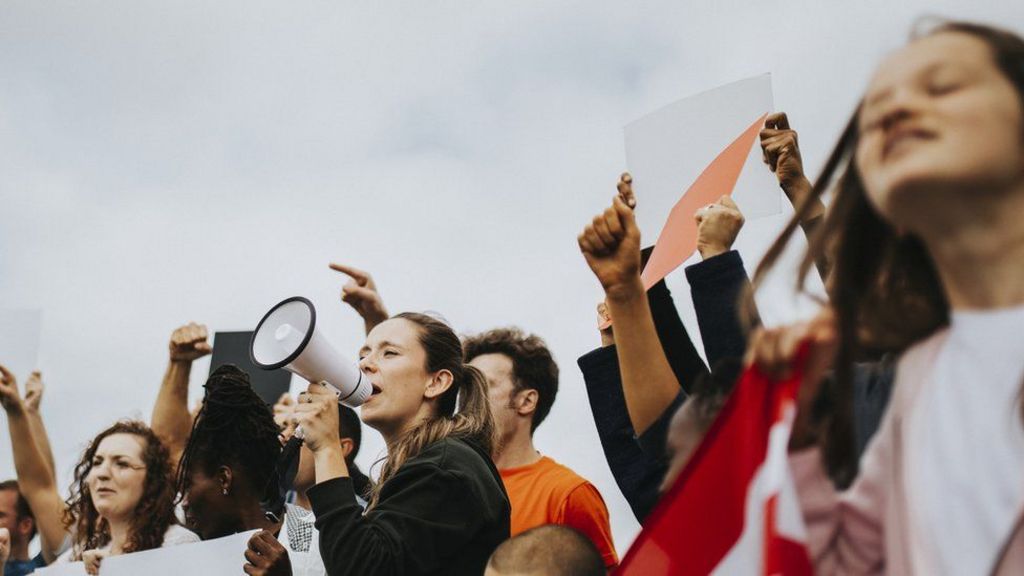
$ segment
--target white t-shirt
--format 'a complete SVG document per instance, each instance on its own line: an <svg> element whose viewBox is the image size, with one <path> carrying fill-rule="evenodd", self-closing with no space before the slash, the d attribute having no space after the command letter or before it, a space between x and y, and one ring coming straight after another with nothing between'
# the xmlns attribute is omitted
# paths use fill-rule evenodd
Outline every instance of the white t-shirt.
<svg viewBox="0 0 1024 576"><path fill-rule="evenodd" d="M1021 407L1024 378L1024 307L975 312L953 312L950 326L906 352L926 361L912 364L925 367L917 372L902 362L897 372L896 386L915 386L917 391L905 417L907 436L904 445L907 487L915 559L922 564L920 573L935 574L976 575L989 574L1024 507L1024 424Z"/></svg>
<svg viewBox="0 0 1024 576"><path fill-rule="evenodd" d="M187 529L177 524L172 524L165 532L163 542L160 547L173 546L198 542L200 541L199 536ZM71 546L56 559L54 563L67 563L72 561L72 554L74 554L74 546ZM109 550L110 546L109 544L99 549L105 551Z"/></svg>

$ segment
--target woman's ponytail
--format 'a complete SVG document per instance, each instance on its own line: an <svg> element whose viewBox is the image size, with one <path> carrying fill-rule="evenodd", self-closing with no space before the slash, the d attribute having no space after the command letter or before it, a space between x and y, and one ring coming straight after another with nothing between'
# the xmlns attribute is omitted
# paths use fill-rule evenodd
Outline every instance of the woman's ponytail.
<svg viewBox="0 0 1024 576"><path fill-rule="evenodd" d="M420 342L426 353L426 369L430 372L449 370L453 377L452 385L438 398L438 409L435 416L419 424L391 446L382 466L379 480L373 487L369 508L377 505L381 488L398 470L405 462L421 453L426 447L444 438L457 437L473 443L489 454L493 451L495 426L488 398L488 386L486 378L480 370L463 362L463 349L459 338L445 322L427 314L413 313L403 313L396 316L416 324L420 330Z"/></svg>

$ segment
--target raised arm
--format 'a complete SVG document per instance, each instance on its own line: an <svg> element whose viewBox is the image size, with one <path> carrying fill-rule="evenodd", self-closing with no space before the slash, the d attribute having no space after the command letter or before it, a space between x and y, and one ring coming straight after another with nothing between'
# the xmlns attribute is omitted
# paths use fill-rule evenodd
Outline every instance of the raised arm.
<svg viewBox="0 0 1024 576"><path fill-rule="evenodd" d="M679 383L662 349L640 276L640 233L632 210L623 199L622 188L628 187L631 195L631 180L626 173L620 182L620 194L614 198L613 205L595 218L578 237L579 246L587 262L604 289L609 312L614 322L615 340L627 409L636 434L641 434L657 419L680 392Z"/></svg>
<svg viewBox="0 0 1024 576"><path fill-rule="evenodd" d="M328 266L333 270L346 274L350 279L341 289L341 300L353 307L364 321L365 332L367 336L376 325L388 319L389 315L372 277L369 273L347 265L332 263Z"/></svg>
<svg viewBox="0 0 1024 576"><path fill-rule="evenodd" d="M55 465L49 438L41 417L40 405L45 388L41 375L38 370L31 373L25 384L24 404L33 436L49 467L51 474L55 479Z"/></svg>
<svg viewBox="0 0 1024 576"><path fill-rule="evenodd" d="M805 175L796 131L790 128L787 115L783 112L769 114L765 121L765 127L760 133L760 139L764 161L776 176L780 186L795 210L799 210L807 201L813 205L801 220L799 225L809 239L823 219L825 212L825 207L820 198L813 196L811 183ZM823 282L828 278L830 264L826 259L822 259L816 262L816 267Z"/></svg>
<svg viewBox="0 0 1024 576"><path fill-rule="evenodd" d="M205 326L194 323L190 323L174 330L169 345L169 362L153 410L151 421L151 428L168 448L173 462L178 462L190 435L193 421L187 405L188 397L189 378L193 361L211 353L212 349L207 340L208 334Z"/></svg>
<svg viewBox="0 0 1024 576"><path fill-rule="evenodd" d="M713 367L725 358L741 359L746 351L747 337L739 311L740 299L749 282L739 253L731 249L745 221L740 209L729 196L722 196L718 201L697 211L695 218L698 225L698 250L703 260L685 269L708 364Z"/></svg>
<svg viewBox="0 0 1024 576"><path fill-rule="evenodd" d="M33 435L29 417L19 394L15 377L4 367L0 365L0 401L6 413L19 489L31 508L42 543L43 557L49 562L56 558L65 539L66 531L62 523L62 517L65 505L59 494L50 468Z"/></svg>

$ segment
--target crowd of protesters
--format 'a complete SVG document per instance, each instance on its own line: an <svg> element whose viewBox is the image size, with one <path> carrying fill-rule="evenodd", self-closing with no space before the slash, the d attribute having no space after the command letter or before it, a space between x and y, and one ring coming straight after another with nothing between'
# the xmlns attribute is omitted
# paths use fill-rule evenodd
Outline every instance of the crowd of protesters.
<svg viewBox="0 0 1024 576"><path fill-rule="evenodd" d="M703 347L703 359L690 338L664 280L646 290L640 276L648 255L632 212L644 196L623 173L610 205L578 234L579 249L606 295L598 307L600 346L578 359L602 449L618 488L642 525L689 461L744 371L752 367L779 379L794 371L799 349L807 356L789 447L789 461L807 533L807 554L821 574L1024 574L1024 272L1024 40L1009 31L950 21L917 36L882 62L815 184L804 173L797 136L784 113L769 114L759 138L766 166L774 173L795 214L750 279L733 244L745 219L728 195L697 211L699 262L685 269ZM603 497L589 481L544 454L533 438L558 396L559 368L542 338L510 326L462 337L437 316L408 312L390 315L370 274L347 265L330 265L348 277L341 297L363 317L366 333L358 364L373 386L358 416L318 382L270 407L253 390L247 373L232 365L217 366L205 383L202 404L191 412L187 405L191 365L211 352L205 327L189 323L171 334L168 368L149 422L119 420L92 438L78 462L67 497L61 495L40 407L44 381L36 372L19 388L16 376L0 365L0 400L6 413L17 478L0 482L0 560L5 576L20 576L51 563L82 561L90 574L102 574L104 558L257 530L237 564L247 575L375 574L420 575L605 574L619 565ZM798 230L808 241L796 285L814 271L826 285L827 299L809 323L762 329L752 296ZM281 448L300 425L305 438L288 501L268 515ZM388 450L375 474L366 475L355 465L364 423L381 434ZM40 553L30 557L28 544L38 535Z"/></svg>

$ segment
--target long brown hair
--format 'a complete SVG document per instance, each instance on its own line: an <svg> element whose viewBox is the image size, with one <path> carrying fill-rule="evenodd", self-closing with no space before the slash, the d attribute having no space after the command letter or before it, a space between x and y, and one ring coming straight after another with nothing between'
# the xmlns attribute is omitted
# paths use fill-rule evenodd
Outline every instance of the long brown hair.
<svg viewBox="0 0 1024 576"><path fill-rule="evenodd" d="M447 369L453 374L453 384L438 398L436 414L407 432L391 446L382 466L379 480L372 490L370 509L377 504L383 486L405 462L421 453L428 446L447 437L457 437L470 441L490 455L493 448L495 427L488 399L486 378L477 368L463 363L463 348L458 336L445 322L426 314L408 312L393 316L416 324L419 330L419 342L426 352L426 369L429 373Z"/></svg>
<svg viewBox="0 0 1024 576"><path fill-rule="evenodd" d="M931 256L915 235L901 233L882 217L869 202L855 162L860 110L858 106L813 188L811 199L820 198L835 180L835 192L824 223L813 233L799 269L797 288L803 292L806 275L817 260L830 263L829 295L837 320L839 346L835 360L835 377L822 387L819 403L829 407L830 418L821 441L828 470L836 483L843 484L855 475L857 466L853 441L852 408L853 364L860 359L881 352L900 352L949 323L950 309ZM963 22L941 22L927 30L914 33L913 38L948 32L970 34L990 47L996 65L1015 86L1024 108L1024 40L1014 33L983 25ZM772 245L755 272L753 283L756 288L777 261L798 227L801 219L810 213L813 202L807 200Z"/></svg>
<svg viewBox="0 0 1024 576"><path fill-rule="evenodd" d="M108 521L100 516L94 505L88 488L87 479L93 465L93 459L100 444L106 438L115 434L130 434L143 440L144 446L142 457L146 470L143 493L134 511L131 529L123 551L127 553L159 548L163 543L165 533L170 526L177 523L174 513L175 492L172 467L168 450L151 429L143 422L131 420L118 422L98 434L84 452L74 471L74 479L63 515L64 526L74 535L73 556L78 560L84 551L101 547L110 543L111 537Z"/></svg>

